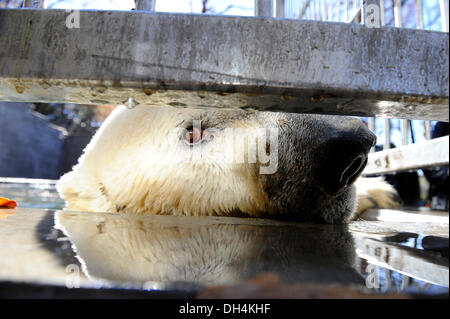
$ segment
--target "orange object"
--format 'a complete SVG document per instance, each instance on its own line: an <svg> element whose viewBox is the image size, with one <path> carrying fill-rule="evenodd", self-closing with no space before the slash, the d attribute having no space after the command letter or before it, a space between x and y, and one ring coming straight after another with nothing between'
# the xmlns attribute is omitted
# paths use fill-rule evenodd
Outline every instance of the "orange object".
<svg viewBox="0 0 450 319"><path fill-rule="evenodd" d="M9 198L0 197L0 208L12 208L17 207L17 203L15 201L11 200L7 199Z"/></svg>

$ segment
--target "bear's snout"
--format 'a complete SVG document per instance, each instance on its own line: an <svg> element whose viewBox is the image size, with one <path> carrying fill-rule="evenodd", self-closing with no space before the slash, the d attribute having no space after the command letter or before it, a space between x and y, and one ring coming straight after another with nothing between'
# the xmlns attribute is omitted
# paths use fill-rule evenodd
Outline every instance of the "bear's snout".
<svg viewBox="0 0 450 319"><path fill-rule="evenodd" d="M320 147L319 154L320 154L318 174L318 179L325 190L331 193L338 193L352 185L365 168L369 151L376 143L376 137L366 126L362 121L352 118L333 118L332 119L335 128L326 140Z"/></svg>

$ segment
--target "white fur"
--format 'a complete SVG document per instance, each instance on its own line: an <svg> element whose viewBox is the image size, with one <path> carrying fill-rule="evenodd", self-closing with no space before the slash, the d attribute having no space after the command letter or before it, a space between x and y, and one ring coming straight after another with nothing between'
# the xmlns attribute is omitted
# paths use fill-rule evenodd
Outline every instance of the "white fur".
<svg viewBox="0 0 450 319"><path fill-rule="evenodd" d="M366 210L370 208L398 208L401 204L395 201L394 197L397 193L393 186L387 183L383 178L379 177L377 178L359 178L355 183L357 195L357 209L356 213L355 218L360 214Z"/></svg>
<svg viewBox="0 0 450 319"><path fill-rule="evenodd" d="M224 143L211 143L207 151L201 161L193 161L179 160L186 154L186 145L182 145L174 128L184 121L191 121L199 111L193 110L189 113L175 108L164 108L138 107L132 110L119 105L104 123L86 149L73 171L63 176L58 184L58 191L67 202L66 210L97 211L117 212L123 210L139 214L204 215L227 215L239 210L255 215L272 210L262 190L252 165L244 164L230 164L225 159L230 150L223 148ZM242 127L255 126L255 123L242 123ZM217 138L227 139L226 135Z"/></svg>

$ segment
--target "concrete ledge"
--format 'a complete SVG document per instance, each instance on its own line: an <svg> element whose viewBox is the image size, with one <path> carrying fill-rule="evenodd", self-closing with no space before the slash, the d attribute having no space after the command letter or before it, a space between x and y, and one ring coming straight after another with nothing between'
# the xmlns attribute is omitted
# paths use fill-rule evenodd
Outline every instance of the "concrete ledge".
<svg viewBox="0 0 450 319"><path fill-rule="evenodd" d="M395 172L412 170L421 168L436 167L449 164L449 136L442 137L422 142L407 145L396 148L383 151L370 153L369 156L367 165L363 173L365 175L382 174Z"/></svg>
<svg viewBox="0 0 450 319"><path fill-rule="evenodd" d="M80 11L80 28L67 29L66 20L71 13L63 10L0 9L0 101L65 102L92 104L121 104L132 98L131 104L213 107L236 107L278 111L378 116L449 121L449 46L448 33L392 28L370 29L362 25L352 24L256 18L108 11Z"/></svg>
<svg viewBox="0 0 450 319"><path fill-rule="evenodd" d="M420 223L433 223L443 225L449 225L449 216L448 212L430 211L432 212L412 212L396 210L384 209L369 209L363 213L360 217L365 220L372 221L395 222Z"/></svg>

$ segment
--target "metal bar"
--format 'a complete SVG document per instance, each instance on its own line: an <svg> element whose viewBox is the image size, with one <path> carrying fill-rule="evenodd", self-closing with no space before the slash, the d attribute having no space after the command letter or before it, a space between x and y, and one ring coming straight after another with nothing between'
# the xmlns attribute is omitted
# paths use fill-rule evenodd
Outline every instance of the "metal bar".
<svg viewBox="0 0 450 319"><path fill-rule="evenodd" d="M327 10L326 10L327 8L325 4L325 1L327 0L321 0L320 4L321 8L321 21L327 21Z"/></svg>
<svg viewBox="0 0 450 319"><path fill-rule="evenodd" d="M370 129L373 133L375 130L375 118L371 117L369 118L368 119L368 125L369 131Z"/></svg>
<svg viewBox="0 0 450 319"><path fill-rule="evenodd" d="M349 0L345 0L344 6L345 10L344 8L345 12L345 22L347 22L349 18Z"/></svg>
<svg viewBox="0 0 450 319"><path fill-rule="evenodd" d="M334 24L300 20L213 16L113 11L79 11L80 28L67 29L66 20L71 15L64 10L38 10L0 9L0 100L32 102L61 102L87 104L119 104L131 97L139 104L152 105L187 105L229 107L244 107L281 111L429 119L448 121L449 82L448 36L444 33L417 30L369 28L354 24ZM377 43L377 50L359 43Z"/></svg>
<svg viewBox="0 0 450 319"><path fill-rule="evenodd" d="M417 30L418 29L424 29L423 18L423 5L422 0L415 0L416 16L417 23L416 21Z"/></svg>
<svg viewBox="0 0 450 319"><path fill-rule="evenodd" d="M390 290L392 286L392 280L391 276L392 270L388 269L389 268L384 268L385 277L386 283L386 290Z"/></svg>
<svg viewBox="0 0 450 319"><path fill-rule="evenodd" d="M317 20L317 6L316 1L318 0L313 0L313 12L312 10L313 15L313 19L316 20Z"/></svg>
<svg viewBox="0 0 450 319"><path fill-rule="evenodd" d="M449 32L449 1L447 0L440 0L440 11L441 15L442 31L445 32Z"/></svg>
<svg viewBox="0 0 450 319"><path fill-rule="evenodd" d="M336 21L340 22L341 20L341 2L342 1L338 0L336 6L336 15L337 13Z"/></svg>
<svg viewBox="0 0 450 319"><path fill-rule="evenodd" d="M139 10L153 12L155 11L156 0L135 0L135 6L136 10Z"/></svg>
<svg viewBox="0 0 450 319"><path fill-rule="evenodd" d="M394 0L394 21L395 27L402 27L402 13L401 0Z"/></svg>
<svg viewBox="0 0 450 319"><path fill-rule="evenodd" d="M276 0L276 17L279 18L284 18L285 16L285 0Z"/></svg>
<svg viewBox="0 0 450 319"><path fill-rule="evenodd" d="M406 145L408 144L409 128L409 120L401 120L401 129L402 141L402 145Z"/></svg>
<svg viewBox="0 0 450 319"><path fill-rule="evenodd" d="M391 172L411 170L415 169L440 166L449 164L449 136L443 137L407 145L385 151L370 153L367 166L363 174L367 175L391 173Z"/></svg>
<svg viewBox="0 0 450 319"><path fill-rule="evenodd" d="M429 121L424 121L424 127L425 139L430 140L431 138L431 122Z"/></svg>
<svg viewBox="0 0 450 319"><path fill-rule="evenodd" d="M385 119L384 124L384 136L385 138L383 146L383 150L387 150L391 148L390 143L391 142L390 137L391 130L390 119Z"/></svg>
<svg viewBox="0 0 450 319"><path fill-rule="evenodd" d="M370 131L375 132L375 118L371 117L369 118L368 119L368 127ZM375 146L371 148L370 152L374 152L375 150Z"/></svg>
<svg viewBox="0 0 450 319"><path fill-rule="evenodd" d="M327 16L325 20L326 21L333 21L333 0L325 1L324 5L326 2L325 12L327 12ZM328 13L327 11L326 9L328 9Z"/></svg>
<svg viewBox="0 0 450 319"><path fill-rule="evenodd" d="M385 24L385 13L384 0L379 0L380 8L380 22L381 26L384 26Z"/></svg>
<svg viewBox="0 0 450 319"><path fill-rule="evenodd" d="M273 0L255 0L255 16L264 17L273 17L274 13Z"/></svg>

